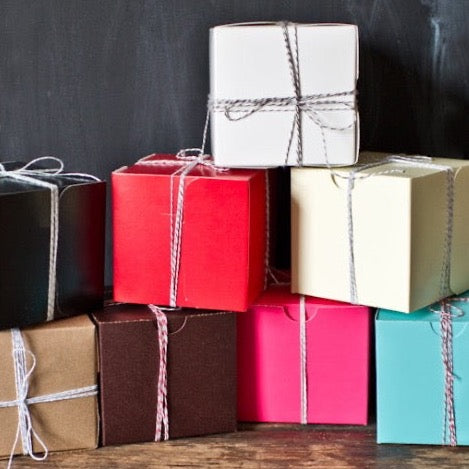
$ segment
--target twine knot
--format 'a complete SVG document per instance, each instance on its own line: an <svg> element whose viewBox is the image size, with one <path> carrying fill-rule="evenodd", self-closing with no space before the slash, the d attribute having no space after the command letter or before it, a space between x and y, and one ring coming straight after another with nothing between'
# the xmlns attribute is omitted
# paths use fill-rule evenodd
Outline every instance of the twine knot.
<svg viewBox="0 0 469 469"><path fill-rule="evenodd" d="M20 167L13 169L7 169L4 164L0 163L0 177L10 177L14 179L19 179L20 176L30 177L37 176L52 176L57 175L63 172L64 166L63 162L58 158L50 156L46 156L37 158L36 158ZM45 162L54 165L55 163L58 167L44 168L34 168L35 164L40 162Z"/></svg>

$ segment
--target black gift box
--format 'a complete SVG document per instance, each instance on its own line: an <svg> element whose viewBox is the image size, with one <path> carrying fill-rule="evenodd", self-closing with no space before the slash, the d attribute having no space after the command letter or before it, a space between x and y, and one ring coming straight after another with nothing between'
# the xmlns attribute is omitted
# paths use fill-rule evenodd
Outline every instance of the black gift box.
<svg viewBox="0 0 469 469"><path fill-rule="evenodd" d="M51 190L0 175L0 328L23 327L46 321L47 311L49 276L51 208ZM104 282L105 183L78 176L61 176L35 175L34 178L55 184L59 189L58 243L56 276L57 280L54 319L85 313L102 306ZM2 163L8 171L19 167L19 163Z"/></svg>

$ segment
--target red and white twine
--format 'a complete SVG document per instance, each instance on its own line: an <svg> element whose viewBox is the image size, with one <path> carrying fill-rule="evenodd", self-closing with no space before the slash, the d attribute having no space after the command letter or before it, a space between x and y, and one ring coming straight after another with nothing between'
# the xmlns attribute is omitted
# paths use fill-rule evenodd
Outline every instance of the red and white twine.
<svg viewBox="0 0 469 469"><path fill-rule="evenodd" d="M462 302L469 303L469 297L456 297L446 298L430 309L431 311L439 315L440 323L441 349L441 355L443 367L444 381L444 407L443 418L442 443L452 446L457 446L456 418L454 400L454 371L453 358L454 354L453 345L453 318L465 315L463 309L456 304Z"/></svg>
<svg viewBox="0 0 469 469"><path fill-rule="evenodd" d="M137 165L154 166L165 166L176 165L180 167L170 175L170 278L169 297L168 304L172 307L176 308L179 282L179 276L181 260L182 234L184 211L184 203L186 186L185 181L190 172L200 165L217 172L225 172L226 168L216 167L210 157L210 156L203 153L203 149L195 148L179 150L174 160L162 159L152 159L153 155L148 156L137 161ZM179 177L176 196L176 204L174 204L174 198L175 182L177 177Z"/></svg>
<svg viewBox="0 0 469 469"><path fill-rule="evenodd" d="M168 339L168 328L166 315L162 310L162 309L154 305L148 305L150 309L153 313L157 322L159 353L159 370L157 390L157 405L156 416L155 441L168 440L169 438L169 429L168 406L167 397L168 393L167 380L167 361Z"/></svg>

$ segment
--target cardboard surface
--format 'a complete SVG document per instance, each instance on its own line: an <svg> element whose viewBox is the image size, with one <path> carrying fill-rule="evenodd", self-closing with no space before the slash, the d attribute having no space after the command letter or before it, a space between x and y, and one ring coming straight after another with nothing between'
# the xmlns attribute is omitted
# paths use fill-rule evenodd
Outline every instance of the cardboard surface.
<svg viewBox="0 0 469 469"><path fill-rule="evenodd" d="M234 313L183 310L167 313L169 331L168 346L168 405L170 438L175 438L236 431L236 325ZM106 307L103 311L92 315L98 327L100 346L101 409L102 423L102 445L112 445L139 442L154 441L155 435L159 357L157 325L153 313L145 306L120 304Z"/></svg>
<svg viewBox="0 0 469 469"><path fill-rule="evenodd" d="M232 170L224 172L216 172L208 168L199 166L186 177L185 188L181 255L177 306L219 310L246 311L250 303L262 292L264 284L264 271L266 222L265 205L265 170ZM112 176L114 252L114 296L116 301L144 304L169 305L171 238L171 183L173 187L174 211L179 178L170 176L181 165L152 167L135 165L114 172ZM175 157L166 155L155 155L153 159Z"/></svg>
<svg viewBox="0 0 469 469"><path fill-rule="evenodd" d="M444 401L444 369L442 361L439 316L426 308L409 315L404 315L398 312L379 310L376 317L377 402L377 435L378 443L443 444ZM466 303L455 303L464 310L464 316L453 318L453 345L455 413L458 445L469 445L469 363L467 359L469 352L469 309Z"/></svg>
<svg viewBox="0 0 469 469"><path fill-rule="evenodd" d="M278 24L266 22L218 26L211 29L210 42L210 95L213 100L228 99L254 99L295 96L282 29ZM269 167L285 165L286 154L294 116L294 106L273 112L269 109L260 110L244 119L230 122L223 110L211 112L212 149L216 163L221 166L234 167ZM342 92L355 90L358 76L358 31L356 26L340 24L298 24L298 54L302 96ZM345 131L324 130L330 165L352 165L357 159L359 143L358 123ZM303 114L302 119L303 129L304 165L326 165L320 127ZM354 113L347 111L323 111L318 114L328 125L339 127L353 122ZM286 165L296 165L296 144L295 140ZM290 39L294 41L294 27L289 25ZM323 108L333 108L338 106L327 104ZM348 102L354 103L352 96Z"/></svg>
<svg viewBox="0 0 469 469"><path fill-rule="evenodd" d="M24 327L46 321L47 306L50 242L50 190L5 178L0 178L0 219L9 221L0 224L0 242L2 246L2 258L0 264L0 329L15 327ZM105 213L105 183L63 176L58 178L43 178L59 185L59 234L57 266L57 290L55 318L61 318L82 313L102 306L104 283L104 235Z"/></svg>
<svg viewBox="0 0 469 469"><path fill-rule="evenodd" d="M300 387L300 344L299 295L290 294L288 286L271 286L250 308L246 314L238 315L238 419L242 421L275 422L300 423L301 410ZM308 423L341 424L366 424L368 417L368 395L370 332L371 318L369 308L326 300L306 297L307 327Z"/></svg>
<svg viewBox="0 0 469 469"><path fill-rule="evenodd" d="M22 333L26 348L36 356L36 366L31 378L28 397L35 397L90 386L97 384L97 349L95 327L87 316L78 316L26 329ZM97 396L34 404L29 406L33 428L44 442L49 451L55 451L88 448L96 448L98 441L98 419ZM0 401L8 401L16 399L14 368L12 356L12 344L10 331L1 331L0 336L0 353L3 358L0 362ZM0 437L0 457L8 457L15 439L18 422L18 411L16 407L0 409L1 428ZM22 453L21 439L15 448L15 454ZM34 451L43 451L35 440Z"/></svg>
<svg viewBox="0 0 469 469"><path fill-rule="evenodd" d="M395 163L364 171L360 174L381 173L356 181L352 194L355 256L358 301L362 304L405 312L411 312L440 300L440 281L444 258L447 211L447 181L445 172L437 169L417 168ZM328 169L292 169L292 287L295 292L350 302L349 254L346 181L338 178L336 186ZM465 207L469 198L469 162L465 160L439 159L434 157L433 163L452 166L456 170L453 231L450 284L454 293L460 293L469 288L469 213ZM384 158L387 154L363 153L359 162L375 161ZM340 168L335 171L345 174L354 168Z"/></svg>

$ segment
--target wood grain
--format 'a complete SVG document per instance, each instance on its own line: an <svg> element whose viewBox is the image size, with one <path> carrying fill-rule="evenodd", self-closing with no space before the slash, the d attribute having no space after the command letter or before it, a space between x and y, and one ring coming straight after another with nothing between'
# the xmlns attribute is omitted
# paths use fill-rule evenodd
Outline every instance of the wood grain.
<svg viewBox="0 0 469 469"><path fill-rule="evenodd" d="M359 469L376 468L396 469L417 468L468 468L469 448L463 447L456 448L403 445L376 445L374 426L362 427L278 425L268 424L244 424L237 433L199 438L183 439L166 442L103 448L92 451L69 452L51 454L45 463L40 464L23 457L16 459L14 467L18 469L56 468L67 469L79 467L97 469L114 468L118 469L165 468L189 467L196 468L317 468L355 468Z"/></svg>

